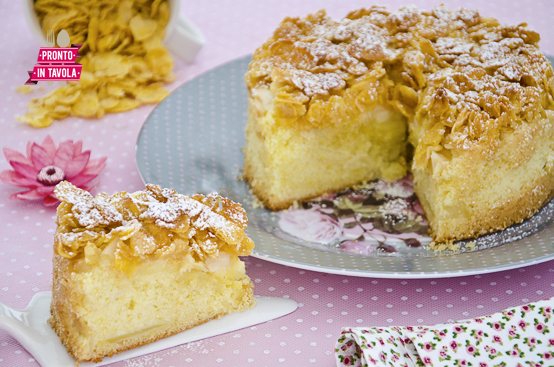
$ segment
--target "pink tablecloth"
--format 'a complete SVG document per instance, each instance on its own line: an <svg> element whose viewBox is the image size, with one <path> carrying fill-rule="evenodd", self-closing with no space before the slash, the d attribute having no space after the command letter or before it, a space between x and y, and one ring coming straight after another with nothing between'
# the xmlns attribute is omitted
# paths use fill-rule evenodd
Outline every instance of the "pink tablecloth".
<svg viewBox="0 0 554 367"><path fill-rule="evenodd" d="M333 348L342 326L376 326L432 324L485 315L513 306L554 296L554 261L519 269L477 276L439 279L379 279L350 277L305 271L252 258L247 261L247 272L254 281L256 294L289 297L299 302L300 308L292 314L265 324L174 348L150 355L114 364L114 366L252 366L305 365L334 366ZM25 105L31 98L45 92L35 92L30 95L15 94L14 89L25 82L39 47L26 26L20 1L2 0L0 4L0 146L25 151L25 143L30 140L39 142L49 133L57 143L66 139L83 140L85 149L91 149L93 157L108 156L108 163L101 175L100 190L110 193L123 190L136 190L144 188L136 167L134 147L140 128L153 107L149 106L126 113L107 115L101 120L67 119L41 131L16 122L14 115L25 113ZM293 0L249 1L210 1L191 0L182 2L182 11L202 29L208 42L193 64L176 63L175 71L178 76L173 88L206 70L252 51L268 37L281 19L291 15L303 15L325 7L333 17L341 17L349 10L373 4L366 1L297 1ZM40 202L20 202L7 200L7 196L18 190L0 182L0 301L16 308L24 308L35 293L49 290L51 277L51 262L55 209L44 207ZM441 1L450 7L479 8L482 13L510 23L526 22L542 35L541 47L547 53L554 54L554 34L551 23L554 19L554 3L550 0L509 2L500 0L478 1ZM0 331L0 366L38 366L37 362L10 336ZM409 1L423 8L429 8L441 2ZM388 1L388 8L395 9L402 5L402 1ZM7 161L0 156L0 170L9 168Z"/></svg>

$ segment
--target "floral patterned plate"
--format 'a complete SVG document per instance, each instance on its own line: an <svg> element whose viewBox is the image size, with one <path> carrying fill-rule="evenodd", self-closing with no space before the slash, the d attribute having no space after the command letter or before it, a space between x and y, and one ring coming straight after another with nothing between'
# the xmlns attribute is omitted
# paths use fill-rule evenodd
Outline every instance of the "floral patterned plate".
<svg viewBox="0 0 554 367"><path fill-rule="evenodd" d="M269 261L308 270L356 276L396 278L428 278L462 276L511 269L554 259L554 226L550 226L554 213L554 201L549 203L530 219L500 232L481 237L475 241L460 242L460 248L456 253L427 250L426 222L412 190L410 177L392 184L378 181L311 201L296 209L275 213L255 205L247 184L239 179L243 164L244 128L246 119L247 93L243 78L251 57L247 56L227 63L199 76L178 88L153 110L144 125L138 139L136 154L138 168L144 182L159 184L186 194L207 193L215 190L235 201L242 203L249 217L248 234L256 244L253 256Z"/></svg>

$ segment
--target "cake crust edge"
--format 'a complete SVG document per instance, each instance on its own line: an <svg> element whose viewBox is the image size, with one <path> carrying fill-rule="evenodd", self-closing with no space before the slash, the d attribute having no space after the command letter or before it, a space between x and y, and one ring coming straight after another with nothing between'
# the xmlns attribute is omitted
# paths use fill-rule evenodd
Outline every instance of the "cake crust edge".
<svg viewBox="0 0 554 367"><path fill-rule="evenodd" d="M54 264L54 274L52 287L58 287L57 291L53 293L50 312L51 316L49 317L48 322L58 336L70 355L79 362L91 362L98 363L107 357L111 357L122 352L136 348L165 338L193 328L212 320L218 319L230 313L221 313L193 325L186 327L178 327L166 330L151 337L144 338L138 342L123 344L123 346L115 348L99 357L85 358L80 357L82 350L79 349L76 342L79 340L78 335L67 326L62 320L64 318L69 321L69 315L63 315L68 309L68 307L61 307L59 303L70 303L71 297L67 297L67 288L61 284L64 277L59 271L69 273L69 260L65 259L61 255L54 254L53 262ZM244 297L239 309L234 312L239 312L254 306L257 303L253 293L253 286L250 280L250 287L244 287L245 293Z"/></svg>
<svg viewBox="0 0 554 367"><path fill-rule="evenodd" d="M514 199L494 208L490 208L482 213L474 213L474 221L468 222L467 228L473 229L469 231L455 233L450 228L434 230L430 229L430 234L434 241L438 243L444 243L473 238L505 229L512 225L522 222L531 217L547 203L554 196L554 172L550 172L537 180L525 190L520 192ZM425 209L426 203L422 200L421 202Z"/></svg>

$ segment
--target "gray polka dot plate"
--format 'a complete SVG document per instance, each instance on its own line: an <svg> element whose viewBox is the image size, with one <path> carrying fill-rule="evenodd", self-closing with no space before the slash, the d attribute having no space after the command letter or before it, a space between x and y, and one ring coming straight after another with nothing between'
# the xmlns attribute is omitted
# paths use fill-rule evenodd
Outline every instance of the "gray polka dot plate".
<svg viewBox="0 0 554 367"><path fill-rule="evenodd" d="M256 245L252 256L272 262L314 271L354 276L390 278L429 278L462 276L506 270L535 264L554 259L554 227L551 223L554 216L554 201L549 202L532 218L503 231L480 237L472 248L465 247L468 241L460 243L460 251L456 253L430 251L423 246L415 248L405 246L389 251L374 251L362 254L344 251L338 247L305 241L291 236L281 230L278 224L279 216L264 208L254 208L247 183L239 180L243 159L241 148L245 145L244 130L247 117L247 92L243 78L252 57L248 56L228 62L199 76L178 88L156 107L147 119L138 138L136 156L139 171L144 182L173 188L184 194L207 193L215 190L224 196L241 203L247 212L249 220L247 232Z"/></svg>

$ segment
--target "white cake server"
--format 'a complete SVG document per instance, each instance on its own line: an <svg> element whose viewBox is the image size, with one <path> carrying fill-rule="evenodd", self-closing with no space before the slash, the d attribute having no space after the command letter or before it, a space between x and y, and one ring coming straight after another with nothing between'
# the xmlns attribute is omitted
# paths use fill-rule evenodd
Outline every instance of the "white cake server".
<svg viewBox="0 0 554 367"><path fill-rule="evenodd" d="M0 330L4 330L17 340L38 362L43 367L75 367L75 361L68 353L53 330L47 322L50 315L51 292L36 293L25 310L16 310L0 303ZM298 306L294 300L273 297L257 296L257 305L250 309L225 316L219 320L214 320L164 339L106 358L100 363L81 363L81 367L94 366L100 366L143 355L191 342L240 329L268 321L288 314L296 310Z"/></svg>

